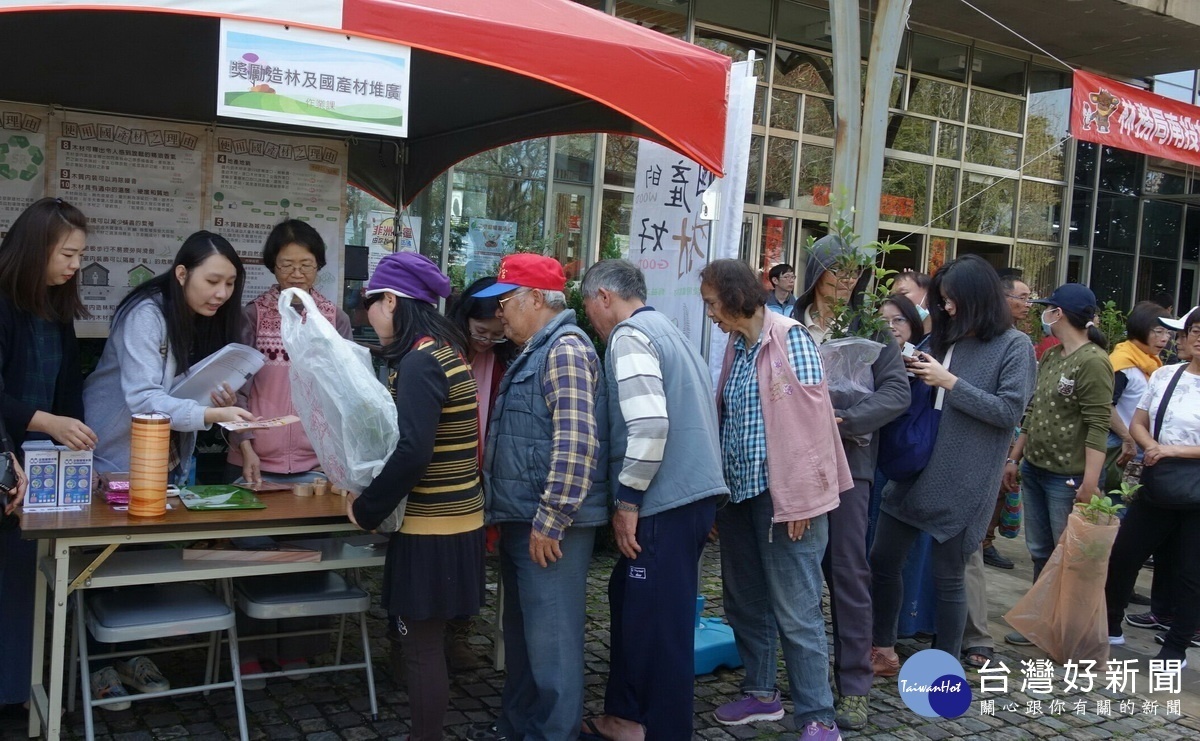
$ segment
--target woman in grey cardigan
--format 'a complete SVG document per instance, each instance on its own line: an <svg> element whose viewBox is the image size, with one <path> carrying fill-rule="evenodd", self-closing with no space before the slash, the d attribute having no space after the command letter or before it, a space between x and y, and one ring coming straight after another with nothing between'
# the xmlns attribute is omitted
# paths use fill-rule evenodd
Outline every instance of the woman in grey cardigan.
<svg viewBox="0 0 1200 741"><path fill-rule="evenodd" d="M922 530L935 540L932 554L937 602L937 648L958 657L966 618L964 573L968 557L978 549L989 522L1003 470L1001 464L1011 440L1011 431L1020 419L1034 388L1037 367L1029 338L1012 327L1001 284L993 268L979 256L969 255L947 263L936 275L930 289L930 307L933 318L931 353L922 353L908 365L915 375L944 396L936 441L927 468L913 480L891 483L885 491L878 528L870 557L874 611L874 645L871 660L877 676L894 676L900 669L894 647L903 591L901 574L909 548ZM953 352L947 366L942 363L952 347Z"/></svg>

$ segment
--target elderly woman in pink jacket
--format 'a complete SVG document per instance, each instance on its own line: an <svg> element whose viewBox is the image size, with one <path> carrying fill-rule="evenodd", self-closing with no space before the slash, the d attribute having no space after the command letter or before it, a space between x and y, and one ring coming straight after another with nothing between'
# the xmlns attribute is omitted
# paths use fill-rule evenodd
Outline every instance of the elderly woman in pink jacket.
<svg viewBox="0 0 1200 741"><path fill-rule="evenodd" d="M294 414L289 377L290 360L280 337L281 317L277 306L283 289L296 288L310 293L321 315L335 326L339 334L349 339L352 333L349 316L314 288L318 273L326 264L326 245L315 229L305 222L292 219L279 223L268 236L263 251L263 263L275 276L277 283L245 307L241 343L257 348L265 357L265 364L239 394L239 405L258 417L269 418ZM307 482L322 476L317 458L301 424L292 425L231 435L228 480L240 479L253 483L267 481L285 483ZM272 641L248 641L243 653L242 674L257 674L263 670L258 658L271 658L283 669L301 669L310 657L324 650L328 640L326 636L295 636ZM290 620L289 629L296 630L324 625L326 618ZM262 621L252 621L239 628L245 636L267 630ZM242 684L252 689L263 686L265 680L252 678Z"/></svg>
<svg viewBox="0 0 1200 741"><path fill-rule="evenodd" d="M716 709L714 718L725 726L779 720L785 715L776 684L776 644L781 639L795 714L795 726L806 740L835 741L840 738L830 686L827 641L821 608L822 562L828 539L827 513L838 506L840 493L854 486L844 454L817 347L805 328L794 320L764 310L764 293L750 268L738 260L716 260L701 272L701 292L709 319L730 336L717 393L725 477L731 491L730 503L718 512L725 610L746 668L742 698Z"/></svg>

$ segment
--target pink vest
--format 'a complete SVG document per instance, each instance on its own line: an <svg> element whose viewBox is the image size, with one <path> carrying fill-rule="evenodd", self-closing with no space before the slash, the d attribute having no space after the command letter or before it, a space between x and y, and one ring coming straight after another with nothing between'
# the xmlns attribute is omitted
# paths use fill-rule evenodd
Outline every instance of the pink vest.
<svg viewBox="0 0 1200 741"><path fill-rule="evenodd" d="M800 383L789 361L787 335L791 326L800 326L797 321L765 310L762 341L756 360L760 399L766 432L768 483L774 509L773 522L779 523L812 518L836 509L840 502L840 493L853 487L852 476L842 445L826 383L804 385ZM717 391L718 412L723 416L722 394L734 359L735 349L732 341L727 344Z"/></svg>

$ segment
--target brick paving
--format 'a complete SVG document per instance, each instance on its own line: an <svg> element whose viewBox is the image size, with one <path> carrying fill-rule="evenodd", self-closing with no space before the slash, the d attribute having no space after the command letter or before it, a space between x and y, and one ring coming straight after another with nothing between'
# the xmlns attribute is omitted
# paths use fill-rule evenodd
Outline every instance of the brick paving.
<svg viewBox="0 0 1200 741"><path fill-rule="evenodd" d="M1018 649L999 643L996 652L1013 671L1008 695L988 695L996 701L996 716L981 715L977 679L971 678L977 697L966 714L952 721L924 719L905 708L893 679L877 681L871 693L871 726L859 733L844 731L844 737L886 741L939 741L943 739L1041 739L1087 741L1094 739L1200 739L1200 692L1195 671L1184 670L1183 717L1164 715L1166 695L1123 695L1101 690L1083 694L1062 693L1063 682L1056 680L1054 697L1041 697L1044 715L1034 718L1026 711L1033 698L1020 693L1020 660L1045 657L1038 649ZM245 693L252 739L325 741L404 738L408 730L406 694L390 677L382 611L374 607L370 621L380 715L370 720L365 678L361 672L318 674L299 682L281 678L270 680L264 690ZM146 741L183 738L211 741L236 737L236 722L231 692L223 692L135 703L132 709L120 712L96 711L96 738L101 741ZM789 717L782 722L725 728L712 721L712 709L737 695L741 672L720 670L696 679L695 737L712 741L795 738ZM606 584L614 555L597 552L589 578L589 620L586 647L586 714L601 712L608 651ZM496 716L504 674L487 668L454 676L446 737L463 739L472 723L489 722ZM993 635L1002 636L1007 629L997 618L1029 582L1021 567L1008 573L988 569ZM721 615L719 553L712 547L703 559L702 590L708 601L705 615ZM160 664L167 676L182 681L198 680L203 664L202 653L163 654ZM478 620L472 642L481 656L492 653L491 627L494 623L495 563L489 564L491 603ZM1151 632L1128 630L1131 645L1113 652L1116 658L1147 658L1155 652ZM66 716L64 738L84 738L83 717L78 709ZM999 544L1013 560L1028 562L1021 541L1009 541ZM897 648L904 657L929 646L925 641L905 638ZM23 728L7 723L0 728L4 739L24 737ZM1096 714L1096 701L1111 701L1112 714L1104 718ZM380 574L377 568L364 577L377 593ZM1051 698L1065 703L1065 712L1050 714ZM1157 715L1145 714L1143 703L1159 700ZM1087 701L1086 715L1075 715L1075 703L1081 699ZM787 683L781 664L780 683ZM1145 577L1140 590L1149 589Z"/></svg>

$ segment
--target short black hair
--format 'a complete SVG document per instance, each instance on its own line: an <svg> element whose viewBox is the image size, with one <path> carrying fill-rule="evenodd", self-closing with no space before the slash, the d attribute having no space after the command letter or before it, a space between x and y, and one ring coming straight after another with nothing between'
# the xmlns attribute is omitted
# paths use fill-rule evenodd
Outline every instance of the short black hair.
<svg viewBox="0 0 1200 741"><path fill-rule="evenodd" d="M700 271L701 284L711 286L715 291L723 309L733 314L748 317L753 316L759 308L765 305L766 297L759 279L750 267L737 259L722 259L714 261Z"/></svg>
<svg viewBox="0 0 1200 741"><path fill-rule="evenodd" d="M1170 311L1153 301L1142 301L1135 305L1128 316L1126 322L1126 333L1129 338L1148 344L1151 331L1160 326L1159 317L1170 317Z"/></svg>
<svg viewBox="0 0 1200 741"><path fill-rule="evenodd" d="M984 343L1000 336L1012 326L1012 319L999 278L994 268L985 260L977 255L967 254L944 264L934 277L929 290L929 308L932 318L931 345L935 355L941 357L952 344L971 335ZM943 303L948 299L954 301L956 312L952 318L946 310Z"/></svg>
<svg viewBox="0 0 1200 741"><path fill-rule="evenodd" d="M769 280L773 281L781 278L783 274L790 272L795 273L795 270L793 266L785 263L781 263L772 267L769 272L768 275Z"/></svg>
<svg viewBox="0 0 1200 741"><path fill-rule="evenodd" d="M326 245L319 233L308 223L295 219L290 219L279 223L271 231L264 245L262 262L273 274L276 269L276 260L280 251L289 244L295 243L307 249L315 258L320 269L326 266Z"/></svg>
<svg viewBox="0 0 1200 741"><path fill-rule="evenodd" d="M918 271L906 270L899 273L893 277L893 287L896 281L905 280L911 280L922 290L927 292L930 288L932 284L932 280L929 275Z"/></svg>

